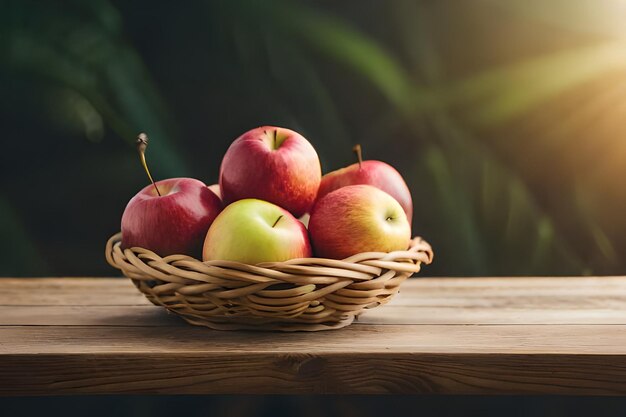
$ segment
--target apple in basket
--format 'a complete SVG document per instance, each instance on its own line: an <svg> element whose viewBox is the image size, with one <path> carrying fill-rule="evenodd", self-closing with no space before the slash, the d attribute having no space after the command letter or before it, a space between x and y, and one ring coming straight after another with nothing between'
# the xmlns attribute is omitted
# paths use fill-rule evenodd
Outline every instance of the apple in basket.
<svg viewBox="0 0 626 417"><path fill-rule="evenodd" d="M307 231L304 225L286 210L271 203L256 199L243 199L229 205L219 214L209 229L205 241L203 251L203 261L216 260L225 260L251 264L257 264L263 262L278 262L296 258L305 258L313 256Z"/></svg>
<svg viewBox="0 0 626 417"><path fill-rule="evenodd" d="M220 169L219 184L223 200L226 205L241 199L253 198L267 201L282 207L298 218L309 211L316 198L321 178L321 165L315 149L303 136L289 129L269 126L264 126L246 132L231 144L222 161Z"/></svg>
<svg viewBox="0 0 626 417"><path fill-rule="evenodd" d="M358 162L347 167L330 172L323 176L318 193L318 199L339 188L350 185L365 184L376 187L386 192L398 201L402 207L410 224L412 221L413 205L410 191L401 175L391 166L381 161L373 160L362 161L361 149L360 145L356 145L353 150L357 153Z"/></svg>
<svg viewBox="0 0 626 417"><path fill-rule="evenodd" d="M210 226L223 207L220 199L201 181L190 178L173 178L154 182L147 167L144 154L147 144L146 134L140 134L138 138L138 147L143 165L152 184L144 188L129 201L123 213L121 225L123 248L140 247L151 250L161 256L176 254L184 254L196 257L200 255L204 238Z"/></svg>
<svg viewBox="0 0 626 417"><path fill-rule="evenodd" d="M411 239L411 229L405 213L401 206L392 196L381 190L369 185L353 185L340 188L326 195L317 201L311 212L309 223L309 230L314 252L316 256L328 258L341 259L363 252L388 252L407 249Z"/></svg>
<svg viewBox="0 0 626 417"><path fill-rule="evenodd" d="M220 184L213 184L207 187L219 198L222 199L221 192L219 185Z"/></svg>

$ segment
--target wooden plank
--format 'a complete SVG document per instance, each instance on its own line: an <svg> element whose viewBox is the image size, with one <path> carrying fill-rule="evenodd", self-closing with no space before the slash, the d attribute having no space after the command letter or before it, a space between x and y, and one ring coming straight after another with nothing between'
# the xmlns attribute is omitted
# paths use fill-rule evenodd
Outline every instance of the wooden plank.
<svg viewBox="0 0 626 417"><path fill-rule="evenodd" d="M361 324L626 324L626 279L616 277L586 278L546 278L414 279L403 285L401 293L389 304L369 311L360 318ZM4 290L0 295L0 325L25 325L160 326L180 325L180 321L173 319L147 301L127 279L6 279L2 280Z"/></svg>
<svg viewBox="0 0 626 417"><path fill-rule="evenodd" d="M558 310L590 310L601 309L626 310L626 277L580 277L578 278L494 278L461 279L457 278L439 279L417 279L409 282L401 287L400 294L391 301L388 305L429 307L433 308L492 309L498 315L503 309Z"/></svg>
<svg viewBox="0 0 626 417"><path fill-rule="evenodd" d="M517 302L521 306L521 300L529 307L539 304L551 304L555 302L573 302L600 307L616 303L621 304L626 296L626 277L516 277L514 278L412 278L402 285L400 296L391 302L396 305L415 305L415 299L423 306L439 306L464 305L466 300L481 299L495 307ZM0 278L2 289L0 293L0 305L134 305L149 304L127 278Z"/></svg>
<svg viewBox="0 0 626 417"><path fill-rule="evenodd" d="M16 355L7 360L0 359L0 395L139 394L389 394L484 394L626 395L626 357L622 355L613 357L590 355L561 355L555 356L504 354L498 356L477 354L450 355L436 354L409 355L396 353L381 355L358 353L348 355L330 354L266 354L258 353L241 355L228 353L202 355L186 353L165 356L137 352L127 355L85 355L63 358L53 355Z"/></svg>
<svg viewBox="0 0 626 417"><path fill-rule="evenodd" d="M623 309L597 308L577 308L573 305L567 308L541 307L530 308L486 307L479 305L469 305L462 307L428 307L404 305L388 305L368 311L358 318L358 322L362 324L395 324L418 325L433 324L446 325L526 325L530 324L547 325L562 325L597 324L601 325L616 324L626 325L626 303L621 303Z"/></svg>
<svg viewBox="0 0 626 417"><path fill-rule="evenodd" d="M398 393L626 395L626 277L526 278L415 279L408 281L392 304L368 312L354 325L338 331L312 333L220 332L188 325L148 303L127 279L3 279L0 295L0 395L131 393L203 394L236 393Z"/></svg>
<svg viewBox="0 0 626 417"><path fill-rule="evenodd" d="M382 326L362 326L356 325L338 332L284 334L244 332L219 332L189 327L155 328L95 328L25 327L0 328L0 395L131 393L167 394L288 393L356 393L538 394L626 395L626 326Z"/></svg>
<svg viewBox="0 0 626 417"><path fill-rule="evenodd" d="M525 302L534 304L549 301L574 300L578 303L598 299L611 301L616 298L620 301L624 300L626 289L626 277L525 277L521 278L414 278L401 286L400 293L403 297L402 302L412 304L414 298L418 298L421 302L428 303L433 306L441 305L443 301L450 300L456 302L478 298L496 302L501 305L522 298ZM392 302L397 304L397 299Z"/></svg>
<svg viewBox="0 0 626 417"><path fill-rule="evenodd" d="M479 303L475 305L469 304L462 307L431 307L399 305L388 305L369 310L357 319L360 325L378 324L387 325L448 325L457 324L482 325L569 324L626 324L626 302L618 309L578 308L574 305L560 307L508 308L484 306ZM183 320L161 308L151 305L127 306L0 306L0 326L142 326L188 326Z"/></svg>
<svg viewBox="0 0 626 417"><path fill-rule="evenodd" d="M140 292L136 290L128 278L72 278L0 278L0 284L3 288L0 292L0 305L8 306L19 305L133 305L150 304Z"/></svg>
<svg viewBox="0 0 626 417"><path fill-rule="evenodd" d="M168 312L163 308L151 305L110 306L0 306L0 326L90 326L94 327L105 326L129 326L133 327L142 326L187 326L186 321Z"/></svg>
<svg viewBox="0 0 626 417"><path fill-rule="evenodd" d="M242 332L215 331L195 326L144 327L40 326L10 326L0 327L0 355L29 354L55 354L59 355L125 353L132 352L157 353L230 353L234 354L261 353L316 353L331 352L349 355L357 352L374 354L399 353L415 354L423 353L470 354L521 354L552 355L567 354L626 355L626 325L492 325L475 326L461 325L364 325L356 324L341 330L311 333Z"/></svg>

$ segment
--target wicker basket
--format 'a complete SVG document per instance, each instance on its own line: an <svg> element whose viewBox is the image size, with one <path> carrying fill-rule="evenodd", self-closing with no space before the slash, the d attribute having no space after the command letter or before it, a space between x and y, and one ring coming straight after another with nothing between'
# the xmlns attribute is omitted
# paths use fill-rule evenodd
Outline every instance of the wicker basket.
<svg viewBox="0 0 626 417"><path fill-rule="evenodd" d="M400 285L406 278L419 271L421 262L428 264L432 261L433 253L429 244L420 238L413 239L408 250L388 253L373 252L358 254L343 260L315 258L292 259L284 262L250 265L228 261L213 261L203 262L185 255L160 256L149 250L141 248L121 249L121 232L110 238L106 246L106 258L110 265L121 270L151 302L183 317L187 322L220 330L251 329L255 330L314 331L340 328L349 325L363 310L387 303L398 291Z"/></svg>

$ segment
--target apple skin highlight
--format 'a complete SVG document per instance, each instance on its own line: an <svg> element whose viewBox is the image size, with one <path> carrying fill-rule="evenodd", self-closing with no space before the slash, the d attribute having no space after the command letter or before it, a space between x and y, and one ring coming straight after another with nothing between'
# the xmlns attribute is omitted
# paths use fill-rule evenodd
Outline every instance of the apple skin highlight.
<svg viewBox="0 0 626 417"><path fill-rule="evenodd" d="M253 265L264 262L280 262L295 258L308 258L312 256L312 251L307 231L304 225L286 210L271 203L255 199L243 199L231 204L225 208L215 220L207 233L203 250L203 261L218 260L234 261Z"/></svg>
<svg viewBox="0 0 626 417"><path fill-rule="evenodd" d="M269 126L263 126L247 132L233 142L224 156L220 169L219 183L225 205L241 199L252 198L268 201L286 209L297 218L308 212L315 201L321 180L321 167L318 156L314 148L303 136L289 129Z"/></svg>
<svg viewBox="0 0 626 417"><path fill-rule="evenodd" d="M366 160L331 172L323 176L320 185L317 198L319 199L331 192L345 186L362 184L376 187L392 196L402 207L407 217L409 224L412 224L413 206L411 194L409 189L400 173L393 167L381 161L371 160Z"/></svg>
<svg viewBox="0 0 626 417"><path fill-rule="evenodd" d="M188 178L173 178L155 182L162 196L158 196L152 183L145 187L130 200L123 214L121 223L122 237L122 248L139 247L149 249L161 256L181 254L197 257L201 254L202 243L209 227L221 210L222 206L220 199L199 180Z"/></svg>
<svg viewBox="0 0 626 417"><path fill-rule="evenodd" d="M312 210L309 222L309 231L315 255L319 257L337 259L343 259L362 252L388 252L407 249L411 236L411 229L403 209L395 199L383 191L370 185L352 185L340 188L328 194L316 202Z"/></svg>

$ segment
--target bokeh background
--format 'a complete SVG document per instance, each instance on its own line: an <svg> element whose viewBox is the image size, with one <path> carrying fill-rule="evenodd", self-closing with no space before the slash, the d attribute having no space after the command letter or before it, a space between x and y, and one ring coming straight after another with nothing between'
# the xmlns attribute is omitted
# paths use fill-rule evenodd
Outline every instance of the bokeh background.
<svg viewBox="0 0 626 417"><path fill-rule="evenodd" d="M426 237L437 250L436 262L426 271L430 275L624 274L626 266L626 1L613 0L441 0L255 1L249 0L166 2L1 0L0 23L0 175L0 276L79 275L117 275L104 261L104 243L117 230L125 203L147 182L132 144L137 133L145 130L152 140L147 154L154 177L192 176L211 184L216 181L220 160L231 141L246 130L266 123L297 129L317 147L325 172L353 163L352 144L362 143L366 159L379 159L392 164L406 177L415 202L414 232Z"/></svg>

